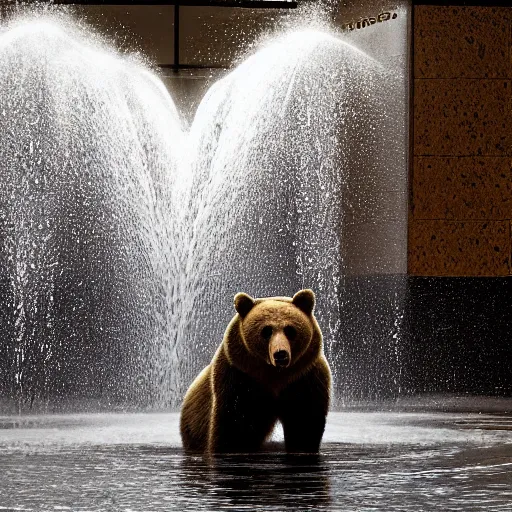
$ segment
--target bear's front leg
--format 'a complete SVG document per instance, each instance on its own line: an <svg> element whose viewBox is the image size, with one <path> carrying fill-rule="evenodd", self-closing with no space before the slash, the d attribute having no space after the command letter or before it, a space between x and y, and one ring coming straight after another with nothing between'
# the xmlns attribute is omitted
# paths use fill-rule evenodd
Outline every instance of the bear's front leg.
<svg viewBox="0 0 512 512"><path fill-rule="evenodd" d="M218 361L212 374L213 396L213 404L210 422L208 445L208 452L213 453L249 453L258 451L266 438L271 432L277 418L275 407L275 399L260 386L245 374L225 361Z"/></svg>
<svg viewBox="0 0 512 512"><path fill-rule="evenodd" d="M319 360L310 371L284 389L280 395L278 404L279 412L279 418L283 426L286 451L290 453L318 453L325 426L329 406L330 392L330 374L326 360Z"/></svg>

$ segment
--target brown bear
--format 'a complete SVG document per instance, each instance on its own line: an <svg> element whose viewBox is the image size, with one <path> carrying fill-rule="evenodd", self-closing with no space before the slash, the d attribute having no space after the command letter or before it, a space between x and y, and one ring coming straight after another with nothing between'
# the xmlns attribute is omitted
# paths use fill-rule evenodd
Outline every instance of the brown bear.
<svg viewBox="0 0 512 512"><path fill-rule="evenodd" d="M184 449L191 452L224 453L247 453L257 451L272 431L277 420L283 424L286 451L290 453L317 453L323 436L330 397L331 372L322 350L322 334L313 313L316 298L311 290L305 289L290 297L253 298L240 292L234 298L236 314L228 326L223 339L211 362L195 379L186 393L181 412L180 428Z"/></svg>

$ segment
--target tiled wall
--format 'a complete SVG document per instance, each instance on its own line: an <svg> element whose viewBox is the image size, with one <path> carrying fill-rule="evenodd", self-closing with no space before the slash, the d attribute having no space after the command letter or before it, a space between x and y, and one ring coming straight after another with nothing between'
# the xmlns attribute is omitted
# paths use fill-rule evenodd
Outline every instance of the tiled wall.
<svg viewBox="0 0 512 512"><path fill-rule="evenodd" d="M434 276L503 276L512 274L511 253L512 191L512 87L511 32L512 8L416 6L414 13L414 152L411 180L412 187L409 229L409 273L413 275Z"/></svg>

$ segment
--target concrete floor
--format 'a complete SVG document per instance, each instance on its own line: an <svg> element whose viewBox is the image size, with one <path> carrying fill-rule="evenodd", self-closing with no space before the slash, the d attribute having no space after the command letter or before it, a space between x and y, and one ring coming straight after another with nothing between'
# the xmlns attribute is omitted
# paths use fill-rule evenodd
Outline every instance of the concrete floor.
<svg viewBox="0 0 512 512"><path fill-rule="evenodd" d="M420 412L334 412L330 414L320 456L287 456L282 453L282 431L277 429L265 454L223 456L210 463L201 457L185 455L181 448L178 429L179 416L175 413L0 416L0 510L45 511L49 510L150 512L155 511L285 510L382 511L512 511L512 414L492 409L493 413L424 411Z"/></svg>

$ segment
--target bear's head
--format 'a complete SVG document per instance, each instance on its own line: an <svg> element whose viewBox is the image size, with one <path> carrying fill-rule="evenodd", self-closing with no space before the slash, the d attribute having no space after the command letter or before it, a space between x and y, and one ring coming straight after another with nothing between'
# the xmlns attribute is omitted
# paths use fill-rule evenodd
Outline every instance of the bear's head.
<svg viewBox="0 0 512 512"><path fill-rule="evenodd" d="M313 342L320 348L321 336L319 328L313 315L315 296L312 290L306 289L298 292L292 298L286 297L278 297L255 299L244 293L238 293L234 300L236 310L240 319L240 334L243 342L250 354L277 368L286 368L295 364L306 352Z"/></svg>

